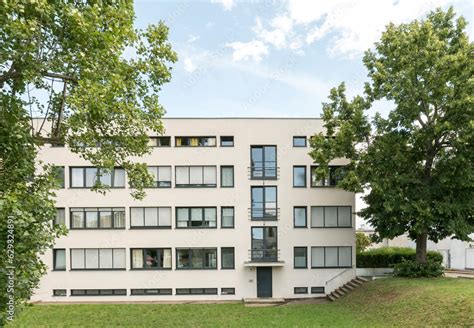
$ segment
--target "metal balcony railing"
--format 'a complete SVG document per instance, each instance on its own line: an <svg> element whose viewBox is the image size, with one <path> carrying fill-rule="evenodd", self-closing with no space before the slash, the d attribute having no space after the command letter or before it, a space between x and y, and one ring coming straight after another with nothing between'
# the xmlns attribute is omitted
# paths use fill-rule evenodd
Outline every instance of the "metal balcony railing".
<svg viewBox="0 0 474 328"><path fill-rule="evenodd" d="M248 208L249 215L251 220L254 221L273 221L278 220L279 212L279 208L272 207L270 208L266 207L268 208Z"/></svg>
<svg viewBox="0 0 474 328"><path fill-rule="evenodd" d="M280 254L280 250L278 249L250 249L249 252L249 257L251 262L277 262Z"/></svg>
<svg viewBox="0 0 474 328"><path fill-rule="evenodd" d="M248 167L248 173L249 179L254 180L276 180L279 178L280 172L280 168L275 166L250 166L252 167Z"/></svg>

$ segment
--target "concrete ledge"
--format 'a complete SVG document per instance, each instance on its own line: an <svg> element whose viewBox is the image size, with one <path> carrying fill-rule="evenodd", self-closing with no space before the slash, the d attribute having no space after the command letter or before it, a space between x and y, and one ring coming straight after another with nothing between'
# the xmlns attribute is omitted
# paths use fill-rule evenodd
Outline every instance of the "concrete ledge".
<svg viewBox="0 0 474 328"><path fill-rule="evenodd" d="M367 277L382 276L392 275L393 273L393 268L357 268L356 271L357 276Z"/></svg>

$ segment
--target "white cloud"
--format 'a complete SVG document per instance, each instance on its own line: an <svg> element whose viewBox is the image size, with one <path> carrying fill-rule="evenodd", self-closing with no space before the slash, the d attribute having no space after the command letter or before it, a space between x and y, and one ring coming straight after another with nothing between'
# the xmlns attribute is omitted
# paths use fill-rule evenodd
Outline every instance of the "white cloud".
<svg viewBox="0 0 474 328"><path fill-rule="evenodd" d="M187 43L192 43L200 39L200 36L198 35L193 35L191 34L188 36Z"/></svg>
<svg viewBox="0 0 474 328"><path fill-rule="evenodd" d="M264 56L268 55L268 47L261 41L253 40L249 42L235 42L227 43L226 46L233 49L233 61L247 60L252 59L258 63Z"/></svg>
<svg viewBox="0 0 474 328"><path fill-rule="evenodd" d="M235 3L234 0L211 0L211 3L216 3L221 4L224 8L224 10L230 10L234 7Z"/></svg>
<svg viewBox="0 0 474 328"><path fill-rule="evenodd" d="M190 58L185 58L184 61L184 68L188 73L192 73L196 68L193 62Z"/></svg>

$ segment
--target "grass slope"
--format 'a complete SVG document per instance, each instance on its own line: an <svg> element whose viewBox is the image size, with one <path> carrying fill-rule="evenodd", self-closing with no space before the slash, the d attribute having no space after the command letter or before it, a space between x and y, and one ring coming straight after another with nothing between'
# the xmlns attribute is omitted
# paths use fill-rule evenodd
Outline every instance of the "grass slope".
<svg viewBox="0 0 474 328"><path fill-rule="evenodd" d="M389 278L370 282L334 303L306 305L289 305L259 308L247 308L240 304L189 304L175 305L153 304L108 304L54 305L34 305L25 310L15 322L7 327L151 327L270 327L274 326L283 327L349 326L353 327L396 326L474 326L474 280L446 278L430 279L411 279Z"/></svg>

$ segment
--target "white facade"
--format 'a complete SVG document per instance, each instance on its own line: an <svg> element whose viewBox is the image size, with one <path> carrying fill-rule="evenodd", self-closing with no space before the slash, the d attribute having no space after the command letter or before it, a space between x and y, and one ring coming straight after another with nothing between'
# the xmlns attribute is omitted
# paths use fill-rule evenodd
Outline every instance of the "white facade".
<svg viewBox="0 0 474 328"><path fill-rule="evenodd" d="M317 119L217 118L169 118L163 120L166 131L163 136L171 136L171 147L154 147L152 153L138 160L153 166L171 166L171 188L147 188L147 197L141 201L132 199L126 182L124 188L113 188L103 196L86 188L71 188L73 167L87 167L92 165L64 148L45 146L40 153L40 159L65 168L65 188L57 191L57 207L65 209L66 227L71 228L71 208L125 208L125 229L70 229L68 235L58 239L54 248L59 250L57 261L60 265L65 254L65 270L54 270L53 251L48 251L42 258L49 268L32 300L53 302L102 301L167 301L202 300L237 300L262 296L278 298L312 297L323 296L355 277L355 195L333 187L312 187L311 167L313 163L309 155L309 145L298 147L293 146L293 137L308 137L323 130L322 121ZM131 207L171 207L171 228L131 229ZM216 227L200 228L177 228L177 208L216 207ZM215 179L211 168L206 174L217 186L178 188L176 184L177 166L215 166ZM277 179L251 179L251 146L276 145L276 164L271 164L271 153L265 160L270 178L276 166ZM148 256L131 260L132 249L161 248L171 249L158 262L171 268L132 269L132 265L148 265ZM75 258L81 249L93 249L85 256L86 266L96 267L95 249L111 249L121 249L116 252L113 265L109 263L110 250L104 250L100 256L104 269L74 270L71 255L74 248ZM252 252L251 227L277 227L277 247L269 237L264 243L271 248L267 253L255 238ZM265 202L267 210L260 212L259 189L255 191L254 206L251 205L251 187L276 186L277 204L270 200ZM215 137L216 147L177 147L176 137L199 137ZM312 222L320 226L320 213L326 213L327 219L323 224L332 225L333 215L337 215L337 225L345 219L347 206L350 219L349 227L312 227ZM293 166L306 166L306 187L293 187ZM221 207L234 207L234 228L221 228ZM221 166L233 166L233 187L221 187ZM234 269L222 269L222 248L234 248ZM294 247L306 248L306 268L294 268ZM306 207L306 227L294 227L294 207ZM212 250L202 256L198 250L191 257L181 250L179 264L177 253L180 248L216 248L216 259ZM131 295L131 289L151 289L150 293L156 293L155 288L168 295ZM277 220L255 220L251 218L252 206L255 215L278 213ZM233 136L233 146L222 147L221 136ZM127 295L92 296L100 289L104 295L114 289ZM53 290L66 290L66 296L53 296ZM188 265L213 267L204 269L181 268ZM236 293L225 293L221 288L234 288ZM74 289L76 294L87 293L92 294L87 296L71 296ZM80 259L74 258L74 266L81 267ZM334 165L344 164L345 160L337 160ZM115 264L119 269L114 270L106 269ZM255 237L263 230L254 230ZM209 215L211 222L213 215L211 209ZM335 246L339 248L313 248ZM257 281L260 289L257 294ZM315 268L311 266L328 266Z"/></svg>

